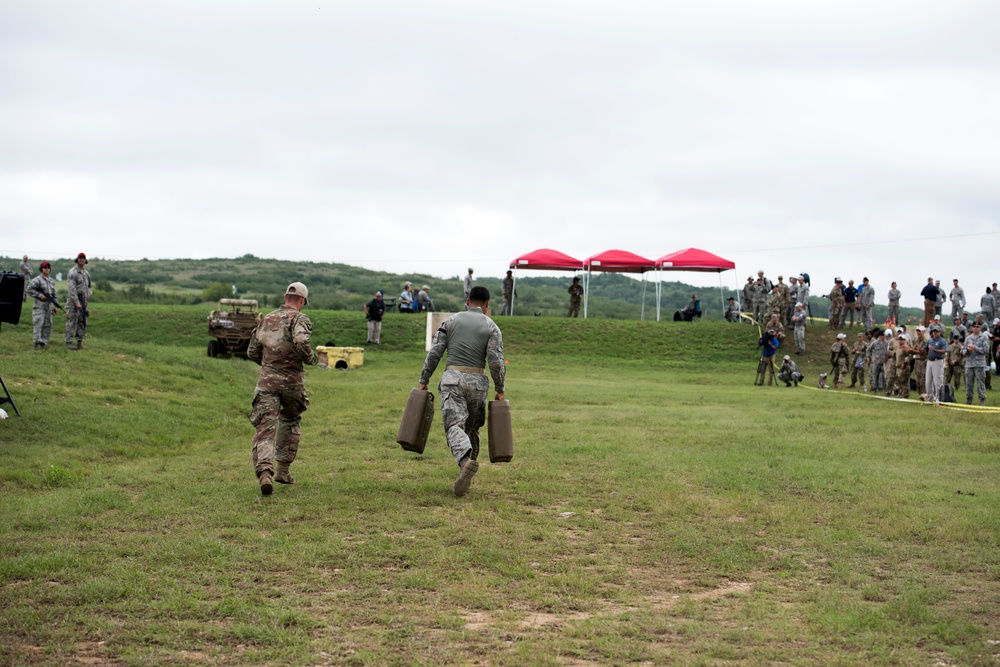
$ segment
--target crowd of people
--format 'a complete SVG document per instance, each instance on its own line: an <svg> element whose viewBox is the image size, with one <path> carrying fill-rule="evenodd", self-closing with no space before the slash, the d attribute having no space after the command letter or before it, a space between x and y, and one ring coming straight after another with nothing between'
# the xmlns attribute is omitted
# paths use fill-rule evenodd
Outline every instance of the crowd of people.
<svg viewBox="0 0 1000 667"><path fill-rule="evenodd" d="M929 277L921 292L924 308L920 323L911 334L899 318L900 289L893 281L887 295L889 315L885 323L877 325L871 316L876 294L866 276L856 288L854 279L845 282L837 276L829 293L823 296L830 301L828 328L838 332L830 351L830 372L821 376L819 386L824 386L828 377L834 389L844 388L849 375L850 387L907 399L913 390L926 402L953 401L964 379L966 404L972 404L975 397L985 405L986 391L991 389L991 362L1000 359L1000 314L996 283L986 287L979 303L979 312L970 317L965 292L956 278L950 291L946 292L939 280ZM774 284L760 270L756 279L749 277L741 295L743 308L762 326L762 334L757 344L763 350L755 384L772 384L775 376L787 386L797 385L802 378L795 361L786 354L776 373L773 362L785 335L785 324L794 328L797 355L805 354L805 329L808 319L809 278L803 274L785 284L781 275ZM855 322L862 329L850 346L842 329L855 327ZM947 329L941 320L946 302L951 302L951 327Z"/></svg>

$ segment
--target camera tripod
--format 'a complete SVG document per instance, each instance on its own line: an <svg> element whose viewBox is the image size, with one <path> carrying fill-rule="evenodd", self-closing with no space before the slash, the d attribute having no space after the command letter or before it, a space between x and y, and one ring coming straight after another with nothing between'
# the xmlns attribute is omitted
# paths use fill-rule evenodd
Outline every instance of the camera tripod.
<svg viewBox="0 0 1000 667"><path fill-rule="evenodd" d="M14 399L3 380L2 376L0 376L0 388L2 388L4 396L0 396L0 405L2 405L9 402L12 406L17 416L21 416L21 415Z"/></svg>

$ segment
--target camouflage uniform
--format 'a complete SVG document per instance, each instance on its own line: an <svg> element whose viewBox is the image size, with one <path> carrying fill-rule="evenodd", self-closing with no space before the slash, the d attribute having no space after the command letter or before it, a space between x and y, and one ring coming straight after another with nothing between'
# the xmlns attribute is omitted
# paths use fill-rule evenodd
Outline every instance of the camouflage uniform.
<svg viewBox="0 0 1000 667"><path fill-rule="evenodd" d="M907 342L897 338L894 353L893 361L895 366L895 395L902 398L909 398L909 381L911 372L910 359Z"/></svg>
<svg viewBox="0 0 1000 667"><path fill-rule="evenodd" d="M305 388L303 365L316 365L317 357L310 345L312 325L309 316L286 304L264 317L252 334L247 354L248 358L262 366L254 394L250 419L256 431L252 441L252 460L258 479L264 472L273 475L275 462L286 469L296 458L301 434L301 415L308 407L309 401Z"/></svg>
<svg viewBox="0 0 1000 667"><path fill-rule="evenodd" d="M892 396L896 394L896 363L895 358L896 354L896 350L899 345L899 340L889 335L885 347L885 354L883 364L883 371L886 396Z"/></svg>
<svg viewBox="0 0 1000 667"><path fill-rule="evenodd" d="M20 264L20 271L24 278L23 302L25 302L28 296L27 287L32 278L31 278L33 271L26 258Z"/></svg>
<svg viewBox="0 0 1000 667"><path fill-rule="evenodd" d="M951 315L952 319L959 318L966 304L965 290L956 284L950 292L949 294L949 298L952 304L952 308Z"/></svg>
<svg viewBox="0 0 1000 667"><path fill-rule="evenodd" d="M963 351L965 358L966 403L971 405L973 397L973 385L975 384L980 400L980 405L985 403L986 390L985 375L989 369L987 358L990 346L989 335L982 332L977 335L971 332L967 337Z"/></svg>
<svg viewBox="0 0 1000 667"><path fill-rule="evenodd" d="M791 283L788 288L788 303L785 314L785 323L789 326L793 326L792 318L794 315L794 307L797 302L800 302L799 295L799 286L796 278L790 278Z"/></svg>
<svg viewBox="0 0 1000 667"><path fill-rule="evenodd" d="M829 295L830 302L829 329L835 329L839 328L844 309L844 297L842 289L842 285L838 283L834 286Z"/></svg>
<svg viewBox="0 0 1000 667"><path fill-rule="evenodd" d="M887 295L888 301L888 320L893 323L898 323L899 319L901 291L894 287L889 290Z"/></svg>
<svg viewBox="0 0 1000 667"><path fill-rule="evenodd" d="M742 312L753 313L753 303L754 283L752 278L748 278L747 282L743 287L740 293L741 302L740 307Z"/></svg>
<svg viewBox="0 0 1000 667"><path fill-rule="evenodd" d="M862 388L865 388L865 370L864 366L868 344L863 340L857 340L851 350L853 357L851 367L851 383L850 387L855 387L859 380Z"/></svg>
<svg viewBox="0 0 1000 667"><path fill-rule="evenodd" d="M869 344L867 354L870 371L869 384L871 392L884 391L886 385L885 380L884 365L887 341L880 335Z"/></svg>
<svg viewBox="0 0 1000 667"><path fill-rule="evenodd" d="M468 300L469 296L474 284L473 270L470 268L463 282L464 295L464 299Z"/></svg>
<svg viewBox="0 0 1000 667"><path fill-rule="evenodd" d="M839 389L843 387L843 383L847 372L850 355L850 350L842 340L839 340L831 346L831 365L833 366L834 384L834 388Z"/></svg>
<svg viewBox="0 0 1000 667"><path fill-rule="evenodd" d="M767 320L767 304L768 292L761 279L757 279L754 284L753 289L753 318L759 325Z"/></svg>
<svg viewBox="0 0 1000 667"><path fill-rule="evenodd" d="M444 430L449 447L456 461L460 463L467 454L475 462L479 452L479 430L485 423L486 400L490 382L484 372L483 365L488 365L497 394L505 391L505 367L502 337L499 327L476 306L444 320L437 332L432 346L426 357L419 380L420 384L427 385L442 356L447 352L448 360L439 387Z"/></svg>
<svg viewBox="0 0 1000 667"><path fill-rule="evenodd" d="M801 355L805 353L806 328L807 316L805 308L796 308L792 318L792 323L794 327L793 334L797 353Z"/></svg>
<svg viewBox="0 0 1000 667"><path fill-rule="evenodd" d="M858 295L859 319L866 330L870 330L874 323L872 313L874 302L874 288L869 284L863 283Z"/></svg>
<svg viewBox="0 0 1000 667"><path fill-rule="evenodd" d="M37 345L46 346L50 340L53 308L52 297L56 294L54 281L51 277L47 277L43 274L38 274L28 285L26 289L26 295L35 299L32 312L33 334L33 342ZM44 296L45 300L40 299Z"/></svg>
<svg viewBox="0 0 1000 667"><path fill-rule="evenodd" d="M779 313L778 311L779 319L783 322L788 322L788 310L790 305L791 293L789 286L782 281L782 277L779 276L779 280L777 284L781 305Z"/></svg>
<svg viewBox="0 0 1000 667"><path fill-rule="evenodd" d="M583 288L578 281L574 281L568 288L568 292L570 296L570 304L567 317L578 317L581 303L581 298L583 294Z"/></svg>
<svg viewBox="0 0 1000 667"><path fill-rule="evenodd" d="M994 295L989 291L981 297L981 312L986 323L991 322L994 317L996 306Z"/></svg>
<svg viewBox="0 0 1000 667"><path fill-rule="evenodd" d="M927 357L926 346L928 342L928 337L924 335L924 331L918 331L917 336L914 342L911 346L912 350L911 355L914 361L914 372L917 385L917 394L922 395L926 393L926 379Z"/></svg>
<svg viewBox="0 0 1000 667"><path fill-rule="evenodd" d="M774 313L764 328L773 330L775 333L779 341L784 342L786 336L784 326L779 320L777 315Z"/></svg>
<svg viewBox="0 0 1000 667"><path fill-rule="evenodd" d="M785 303L782 297L779 286L775 285L767 298L767 316L776 315L779 319L783 318L783 315Z"/></svg>
<svg viewBox="0 0 1000 667"><path fill-rule="evenodd" d="M965 373L965 358L963 354L963 345L960 339L954 339L950 342L945 367L945 384L953 384L953 388L957 391L961 388L961 384L964 379Z"/></svg>
<svg viewBox="0 0 1000 667"><path fill-rule="evenodd" d="M83 340L86 334L88 316L89 298L92 293L90 274L86 269L81 269L77 264L70 270L67 278L68 296L66 306L67 321L65 331L65 340L67 347L71 347L75 337L76 347L81 349Z"/></svg>

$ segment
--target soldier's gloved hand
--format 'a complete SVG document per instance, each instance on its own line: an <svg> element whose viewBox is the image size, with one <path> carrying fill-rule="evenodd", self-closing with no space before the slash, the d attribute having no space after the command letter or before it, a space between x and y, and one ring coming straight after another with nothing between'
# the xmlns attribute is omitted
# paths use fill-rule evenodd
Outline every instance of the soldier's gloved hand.
<svg viewBox="0 0 1000 667"><path fill-rule="evenodd" d="M504 400L504 392L497 392L495 396L495 400Z"/></svg>
<svg viewBox="0 0 1000 667"><path fill-rule="evenodd" d="M426 391L428 388L427 384L423 383L418 383L417 388L421 390Z"/></svg>

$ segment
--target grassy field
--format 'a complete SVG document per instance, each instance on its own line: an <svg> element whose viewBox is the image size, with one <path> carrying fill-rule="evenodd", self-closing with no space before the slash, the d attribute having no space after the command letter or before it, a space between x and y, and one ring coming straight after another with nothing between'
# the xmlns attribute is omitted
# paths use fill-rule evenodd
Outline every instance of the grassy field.
<svg viewBox="0 0 1000 667"><path fill-rule="evenodd" d="M516 455L511 464L483 464L468 496L455 499L450 488L457 470L444 442L439 413L425 455L407 454L393 441L401 409L422 365L423 319L398 314L387 318L381 347L367 350L363 368L351 371L312 369L295 485L261 498L250 465L248 408L258 367L244 360L206 357L205 308L95 305L86 350L32 352L30 322L0 331L0 371L24 415L0 422L0 663L18 665L383 665L387 664L584 665L623 664L1000 665L1000 450L997 414L948 410L810 388L828 356L829 333L812 330L803 387L754 387L756 329L736 324L501 318L509 361L507 394L515 417ZM358 313L313 311L314 343L363 344L365 323Z"/></svg>

